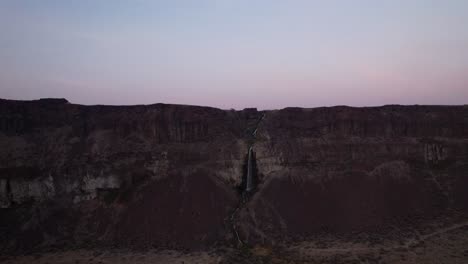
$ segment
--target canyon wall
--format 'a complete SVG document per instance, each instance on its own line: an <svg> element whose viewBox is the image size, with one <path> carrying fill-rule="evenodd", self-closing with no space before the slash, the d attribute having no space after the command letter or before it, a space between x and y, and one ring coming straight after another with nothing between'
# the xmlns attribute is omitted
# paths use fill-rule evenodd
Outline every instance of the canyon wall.
<svg viewBox="0 0 468 264"><path fill-rule="evenodd" d="M309 109L289 108L277 111L269 111L260 125L258 138L255 145L260 182L259 190L242 214L241 221L244 225L245 236L257 241L291 240L304 239L319 234L334 234L338 235L364 233L384 237L396 228L421 227L425 222L464 212L468 205L468 124L468 107L446 106L384 106L364 108L338 107Z"/></svg>
<svg viewBox="0 0 468 264"><path fill-rule="evenodd" d="M388 233L397 228L422 226L427 222L444 217L449 220L464 216L468 209L468 114L467 106L389 106L364 108L336 107L307 109L292 108L270 111L247 109L240 111L191 106L161 104L133 106L86 106L71 104L62 99L45 99L34 101L0 100L0 220L1 250L19 250L40 247L80 246L159 247L196 249L221 244L231 245L239 240L245 243L273 243L306 240L323 233L341 235L355 232L374 233ZM252 193L245 194L246 156L251 145L254 149L256 186Z"/></svg>

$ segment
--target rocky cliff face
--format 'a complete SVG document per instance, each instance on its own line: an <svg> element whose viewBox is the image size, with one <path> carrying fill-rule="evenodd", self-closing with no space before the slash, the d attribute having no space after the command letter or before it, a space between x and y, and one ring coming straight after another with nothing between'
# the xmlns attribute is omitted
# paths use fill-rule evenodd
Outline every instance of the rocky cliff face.
<svg viewBox="0 0 468 264"><path fill-rule="evenodd" d="M370 108L337 107L306 109L292 108L262 112L251 109L229 111L206 107L158 104L143 106L85 106L70 104L66 100L48 99L35 101L0 100L0 230L2 250L28 249L32 247L82 245L114 245L128 247L173 247L196 248L241 242L273 244L288 241L306 240L323 233L341 235L357 232L370 233L385 233L403 227L421 227L427 222L443 217L449 220L464 217L468 206L468 108L464 106L389 106ZM247 156L249 146L253 146L255 161L255 191L244 193Z"/></svg>
<svg viewBox="0 0 468 264"><path fill-rule="evenodd" d="M425 222L463 212L467 209L468 147L468 107L418 106L385 106L372 108L359 108L341 107L306 109L290 108L277 111L269 111L259 127L259 137L255 145L261 187L242 214L240 221L244 226L244 236L256 241L287 240L300 240L320 234L349 234L364 233L383 237L396 228L422 227Z"/></svg>

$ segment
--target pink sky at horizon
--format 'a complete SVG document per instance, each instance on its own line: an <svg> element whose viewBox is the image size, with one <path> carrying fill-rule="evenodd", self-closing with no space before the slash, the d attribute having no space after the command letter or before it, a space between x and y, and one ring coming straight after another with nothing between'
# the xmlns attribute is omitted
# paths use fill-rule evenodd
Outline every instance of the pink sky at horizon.
<svg viewBox="0 0 468 264"><path fill-rule="evenodd" d="M63 98L78 104L104 104L119 105L167 103L211 106L225 109L255 107L262 109L277 109L287 107L314 107L339 105L362 106L375 106L389 104L432 104L439 105L468 104L468 1L456 0L438 1L434 0L384 1L359 0L351 3L335 0L324 2L302 1L216 1L212 0L192 1L87 1L69 2L52 0L36 1L19 1L7 0L0 3L0 98L25 100L50 97Z"/></svg>

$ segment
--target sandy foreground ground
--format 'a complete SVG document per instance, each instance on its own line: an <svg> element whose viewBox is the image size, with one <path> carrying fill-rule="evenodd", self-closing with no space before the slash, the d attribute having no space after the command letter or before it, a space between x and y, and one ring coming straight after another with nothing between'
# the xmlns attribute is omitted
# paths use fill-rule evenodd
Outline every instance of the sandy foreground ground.
<svg viewBox="0 0 468 264"><path fill-rule="evenodd" d="M395 242L390 241L385 243L373 245L366 244L338 243L332 244L325 247L319 248L312 242L306 242L300 243L289 248L292 258L298 263L389 263L414 264L418 263L427 264L444 264L457 263L464 264L468 263L468 222L465 222L442 228L433 232L403 241Z"/></svg>
<svg viewBox="0 0 468 264"><path fill-rule="evenodd" d="M405 241L391 242L373 245L366 243L347 243L338 241L329 243L326 247L318 245L314 242L303 242L278 250L263 246L236 249L230 248L218 249L207 252L183 252L168 250L159 251L153 250L142 252L124 252L114 251L73 250L57 252L37 253L32 255L8 256L0 256L0 263L11 264L25 264L29 263L42 264L64 264L97 263L101 264L152 263L184 264L189 263L316 263L391 263L412 264L421 263L434 264L457 263L464 264L468 263L468 221L437 230L433 232L414 238Z"/></svg>
<svg viewBox="0 0 468 264"><path fill-rule="evenodd" d="M129 252L122 253L114 252L103 252L84 250L77 250L75 251L69 251L39 254L28 256L5 257L0 259L1 263L22 264L32 263L39 264L50 264L54 263L68 264L91 263L98 263L102 264L109 263L119 264L134 263L140 263L144 264L149 263L166 263L170 264L191 263L220 263L222 258L218 256L209 254L205 252L201 252L186 254L174 251L167 251Z"/></svg>

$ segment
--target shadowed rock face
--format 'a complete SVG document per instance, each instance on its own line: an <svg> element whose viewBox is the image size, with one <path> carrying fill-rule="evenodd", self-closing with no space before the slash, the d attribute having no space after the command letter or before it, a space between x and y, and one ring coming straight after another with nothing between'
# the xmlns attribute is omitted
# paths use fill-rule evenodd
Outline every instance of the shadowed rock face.
<svg viewBox="0 0 468 264"><path fill-rule="evenodd" d="M212 108L156 104L149 106L83 106L70 104L61 100L32 101L26 102L1 100L0 105L0 194L1 215L2 237L9 238L1 242L4 247L27 247L31 244L82 243L127 245L134 242L139 246L174 246L197 247L211 244L227 235L224 219L237 202L234 186L241 180L245 144L242 140L246 118L242 118L243 112L227 111ZM50 225L51 230L42 231L44 226L57 220L55 214L65 215L64 225ZM31 231L31 235L26 235L25 229Z"/></svg>
<svg viewBox="0 0 468 264"><path fill-rule="evenodd" d="M206 107L160 104L144 106L85 106L70 104L65 100L48 99L36 101L20 101L0 100L0 218L1 250L27 249L38 246L61 245L111 245L142 248L147 246L197 248L233 242L232 225L235 221L242 239L249 243L275 243L287 240L303 240L321 233L342 234L353 232L385 233L395 228L410 227L415 228L432 219L458 217L468 211L468 108L463 106L389 106L370 108L333 107L308 109L288 108L282 110L258 112L254 109L229 111ZM256 191L239 207L240 194L235 189L242 189L247 151L252 142L255 151ZM258 128L253 142L251 136L253 126ZM231 214L237 206L238 212L235 217ZM257 124L264 112L266 116Z"/></svg>
<svg viewBox="0 0 468 264"><path fill-rule="evenodd" d="M468 153L468 107L456 107L418 106L412 107L392 106L373 108L355 108L343 107L308 109L293 108L268 112L259 129L259 137L256 144L258 170L263 182L259 192L253 199L243 214L244 233L254 241L271 241L280 238L302 239L315 234L361 232L384 234L395 227L417 227L426 221L466 209L467 194L466 188Z"/></svg>

